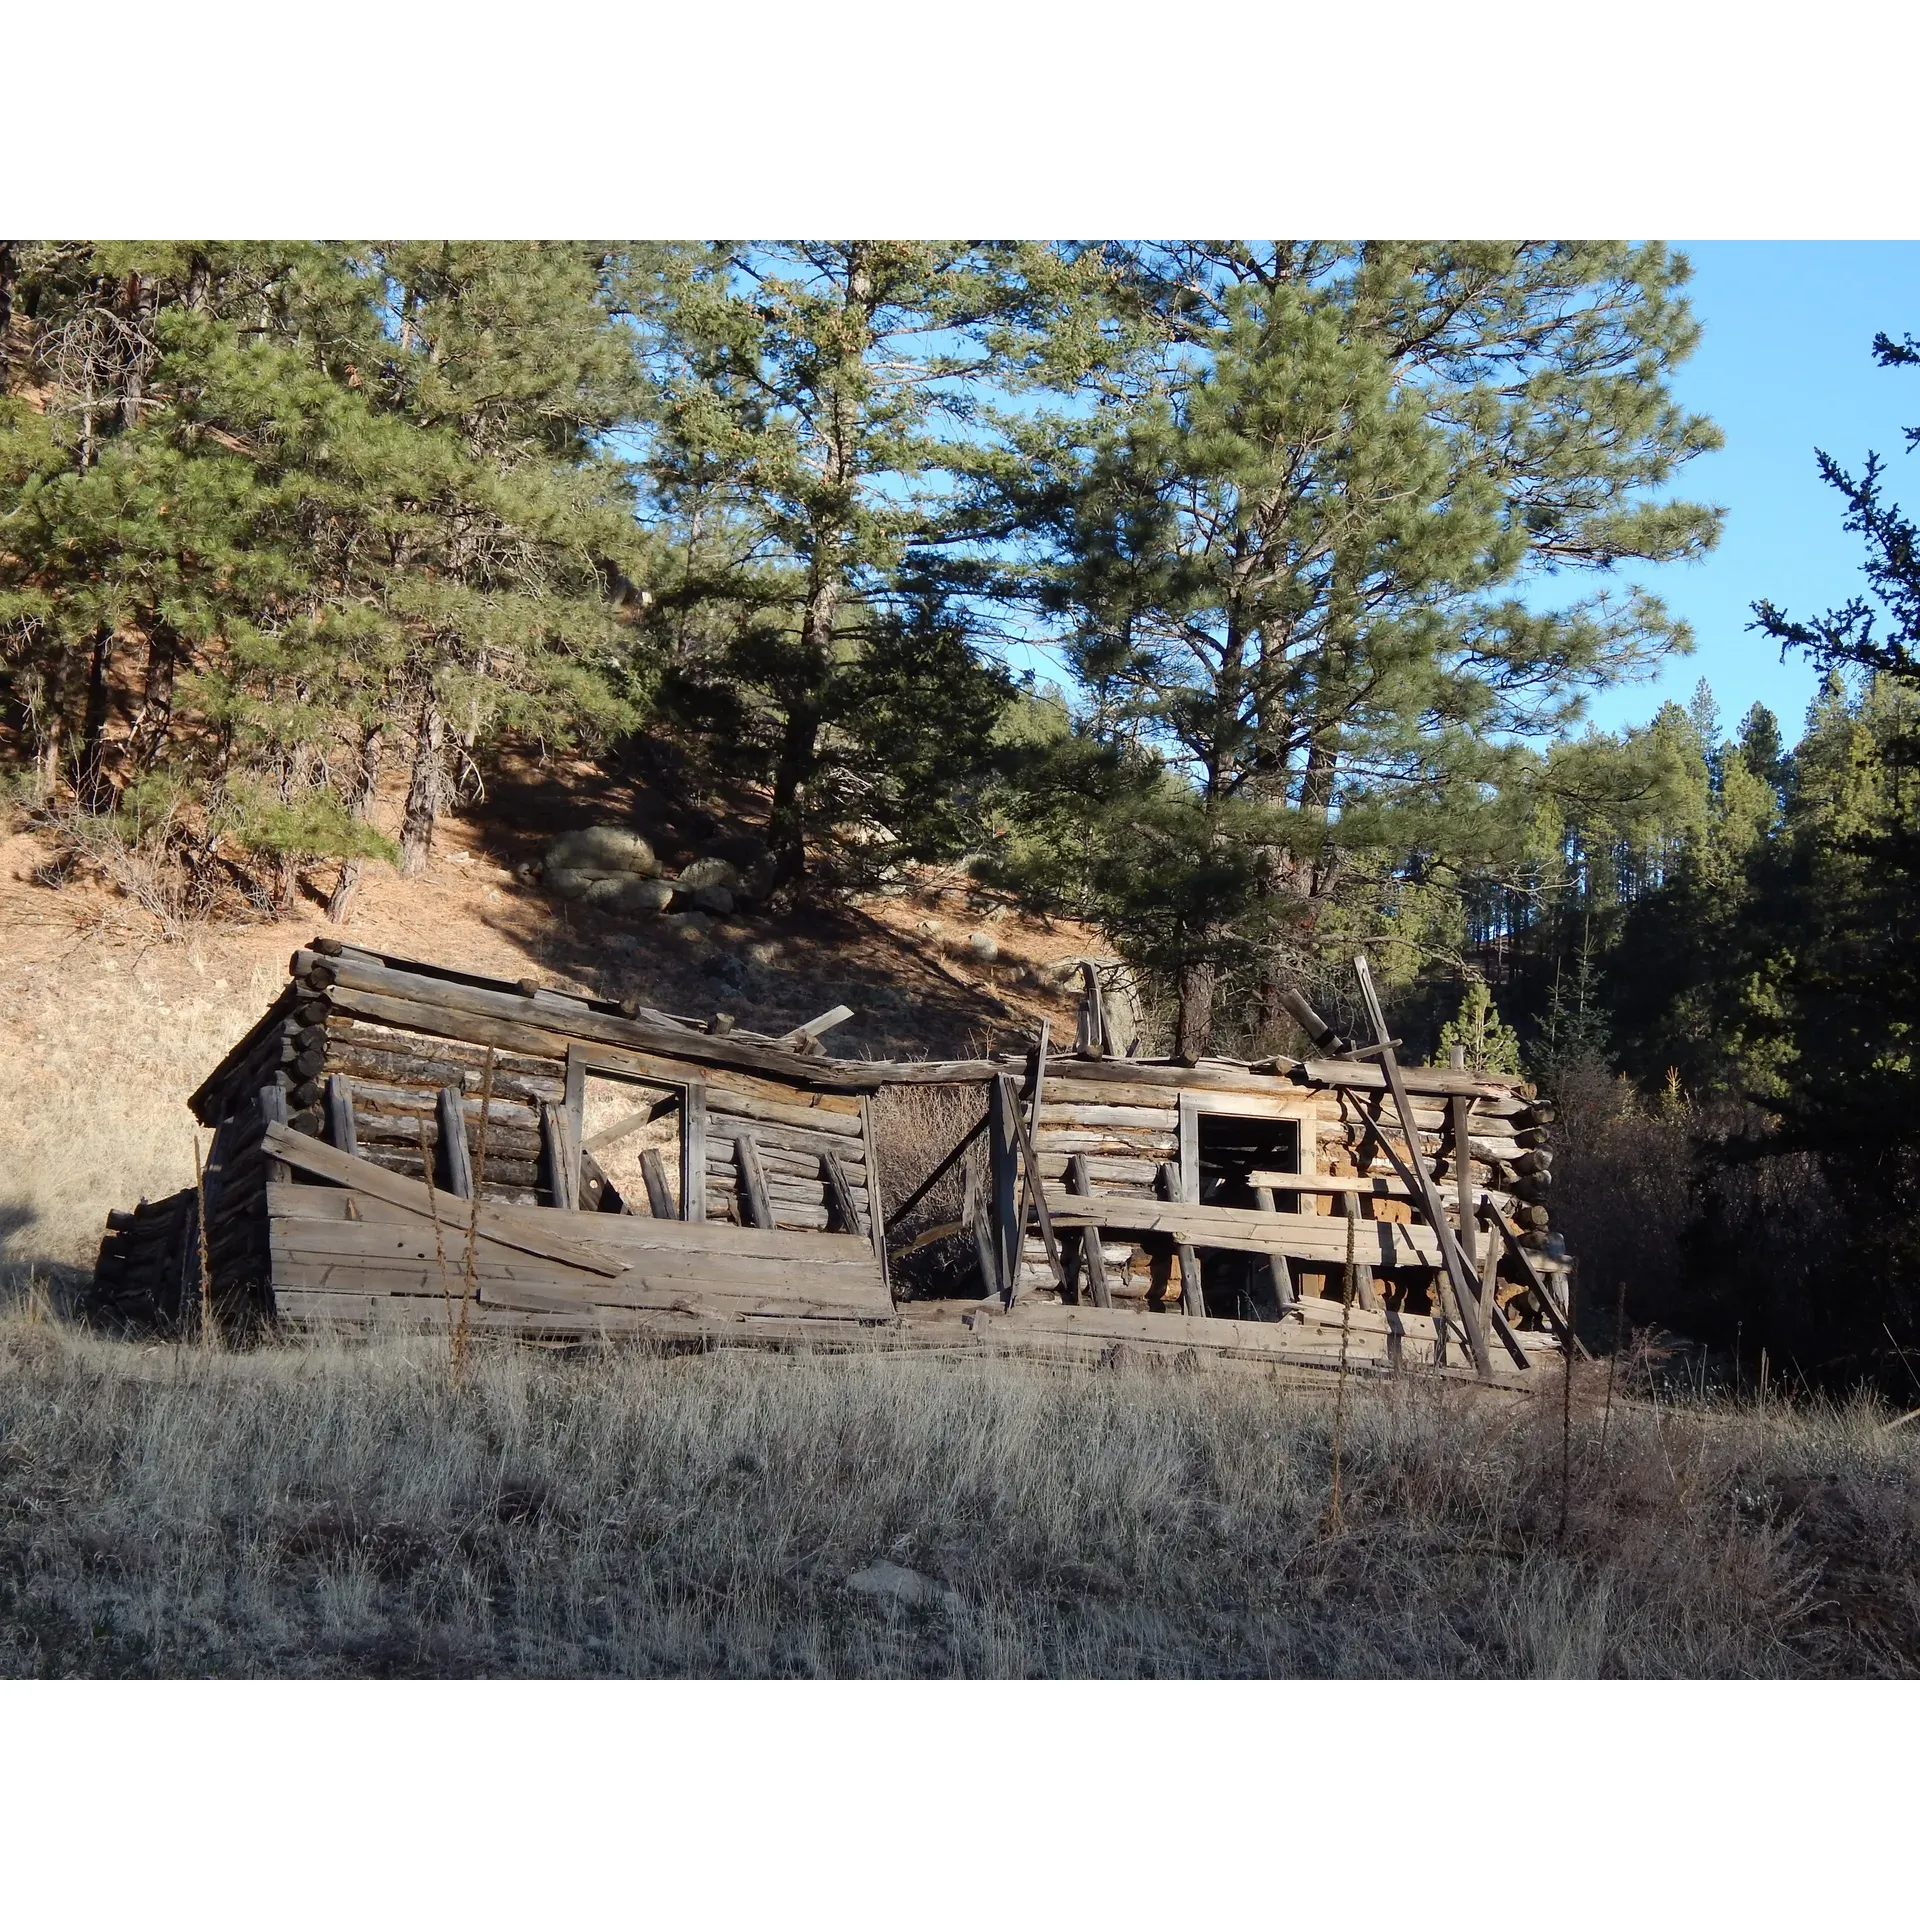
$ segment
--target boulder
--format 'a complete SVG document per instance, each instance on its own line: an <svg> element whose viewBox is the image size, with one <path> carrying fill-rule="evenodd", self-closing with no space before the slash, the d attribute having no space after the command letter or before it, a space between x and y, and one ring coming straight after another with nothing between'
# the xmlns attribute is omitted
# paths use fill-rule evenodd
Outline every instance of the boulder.
<svg viewBox="0 0 1920 1920"><path fill-rule="evenodd" d="M630 829L608 826L595 826L564 833L550 845L544 861L550 880L556 869L584 869L604 874L625 873L651 878L659 872L659 863L647 839Z"/></svg>
<svg viewBox="0 0 1920 1920"><path fill-rule="evenodd" d="M716 857L707 857L694 860L683 867L678 877L681 884L695 890L707 887L716 887L732 890L741 886L740 871L730 862Z"/></svg>
<svg viewBox="0 0 1920 1920"><path fill-rule="evenodd" d="M756 904L764 902L772 892L776 873L776 863L771 853L763 853L742 870L740 881L733 889L737 897Z"/></svg>
<svg viewBox="0 0 1920 1920"><path fill-rule="evenodd" d="M912 1606L939 1605L953 1611L961 1605L960 1597L954 1589L917 1571L886 1560L871 1563L849 1576L845 1583L848 1590L863 1595L888 1599Z"/></svg>
<svg viewBox="0 0 1920 1920"><path fill-rule="evenodd" d="M693 905L698 909L723 918L734 911L734 895L724 884L711 883L695 886L692 895Z"/></svg>
<svg viewBox="0 0 1920 1920"><path fill-rule="evenodd" d="M996 941L984 932L974 932L966 941L966 950L971 958L983 964L992 964L1000 958L1000 950Z"/></svg>
<svg viewBox="0 0 1920 1920"><path fill-rule="evenodd" d="M633 874L595 876L589 883L584 896L590 904L603 911L625 917L650 917L663 912L674 894L670 883Z"/></svg>

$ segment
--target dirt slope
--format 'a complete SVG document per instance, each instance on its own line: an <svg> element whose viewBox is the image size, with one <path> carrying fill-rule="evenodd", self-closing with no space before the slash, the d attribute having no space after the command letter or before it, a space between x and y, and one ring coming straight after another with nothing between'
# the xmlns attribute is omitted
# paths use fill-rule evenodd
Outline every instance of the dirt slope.
<svg viewBox="0 0 1920 1920"><path fill-rule="evenodd" d="M470 970L640 1000L683 1015L729 1013L751 1030L780 1032L842 1002L857 1012L828 1042L841 1055L970 1056L1052 1018L1056 1032L1073 1021L1073 994L1048 980L1048 964L1103 948L1086 927L1011 913L952 874L923 874L915 890L834 911L779 915L751 910L703 924L673 916L632 923L553 899L523 869L562 827L645 815L628 794L545 783L443 826L429 872L412 881L378 865L368 870L350 927L328 927L318 897L304 897L285 918L214 923L169 939L155 919L100 884L44 885L50 846L35 834L0 838L0 1056L8 1067L0 1113L0 1268L18 1282L29 1269L89 1265L106 1210L192 1181L195 1131L183 1100L285 979L288 955L320 932L344 933L359 944ZM699 849L671 821L646 822L671 865ZM998 951L990 962L969 947L983 933Z"/></svg>

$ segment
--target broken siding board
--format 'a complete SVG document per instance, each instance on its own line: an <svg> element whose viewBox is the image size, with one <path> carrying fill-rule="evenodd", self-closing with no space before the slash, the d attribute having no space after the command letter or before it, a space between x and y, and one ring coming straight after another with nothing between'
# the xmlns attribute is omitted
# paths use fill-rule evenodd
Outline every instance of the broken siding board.
<svg viewBox="0 0 1920 1920"><path fill-rule="evenodd" d="M1262 1214L1255 1211L1140 1199L1110 1191L1083 1198L1050 1184L1047 1198L1061 1225L1098 1224L1104 1231L1184 1237L1189 1244L1261 1252L1275 1250L1318 1261L1345 1259L1346 1221L1316 1214ZM1438 1241L1429 1226L1363 1219L1356 1223L1357 1256L1367 1265L1438 1265Z"/></svg>
<svg viewBox="0 0 1920 1920"><path fill-rule="evenodd" d="M769 1262L784 1269L799 1265L862 1271L872 1268L871 1254L861 1245L837 1234L779 1239L752 1228L656 1219L641 1214L557 1213L483 1204L480 1238L510 1249L507 1258L526 1251L536 1259L581 1265L584 1272L604 1278L620 1277L643 1262L671 1255L723 1256L729 1260ZM351 1219L388 1228L432 1231L429 1217L409 1200L404 1205L374 1193L305 1185L286 1188L269 1197L275 1219L341 1222ZM441 1196L443 1225L465 1232L465 1209L450 1196ZM532 1235L525 1247L494 1232L500 1215L514 1216L506 1224ZM575 1256L594 1255L591 1267Z"/></svg>

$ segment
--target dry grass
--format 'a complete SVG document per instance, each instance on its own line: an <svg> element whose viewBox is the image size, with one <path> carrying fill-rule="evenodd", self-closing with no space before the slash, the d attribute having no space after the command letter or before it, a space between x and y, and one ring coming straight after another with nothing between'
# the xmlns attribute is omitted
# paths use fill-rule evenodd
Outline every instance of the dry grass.
<svg viewBox="0 0 1920 1920"><path fill-rule="evenodd" d="M193 1182L195 1127L184 1097L255 1020L279 987L281 977L260 963L230 977L199 947L160 958L152 951L75 943L73 965L44 964L0 971L0 1044L7 1061L7 1098L0 1102L0 1286L16 1290L29 1267L57 1272L69 1285L91 1269L108 1210L173 1192Z"/></svg>
<svg viewBox="0 0 1920 1920"><path fill-rule="evenodd" d="M1920 1668L1920 1454L1910 1433L1878 1434L1873 1409L1710 1411L1616 1403L1606 1432L1592 1391L1577 1408L1568 1528L1559 1539L1559 1405L1437 1395L1412 1383L1355 1393L1346 1415L1344 1531L1327 1528L1331 1402L1251 1372L1068 1372L974 1359L482 1348L456 1387L444 1339L231 1354L108 1343L17 1310L0 1329L0 1670L13 1674L550 1675L1908 1675ZM922 1606L848 1590L847 1577L879 1558L906 1565L953 1592Z"/></svg>

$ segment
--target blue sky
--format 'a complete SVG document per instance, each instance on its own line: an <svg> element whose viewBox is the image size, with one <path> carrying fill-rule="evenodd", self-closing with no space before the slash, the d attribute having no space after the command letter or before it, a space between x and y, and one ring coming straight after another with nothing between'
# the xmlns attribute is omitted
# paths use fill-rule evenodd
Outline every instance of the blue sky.
<svg viewBox="0 0 1920 1920"><path fill-rule="evenodd" d="M1746 630L1753 600L1768 598L1797 618L1820 612L1861 590L1859 541L1840 527L1841 501L1817 476L1814 449L1820 446L1853 471L1876 449L1887 462L1889 491L1911 509L1920 509L1920 454L1908 455L1902 429L1920 424L1920 369L1880 369L1869 352L1875 332L1920 335L1920 242L1678 242L1696 269L1688 294L1704 329L1700 347L1674 379L1678 399L1721 425L1727 446L1686 469L1679 491L1729 510L1719 548L1697 566L1642 569L1639 577L1695 628L1695 653L1668 662L1658 681L1614 689L1591 704L1591 717L1609 729L1646 720L1665 697L1685 702L1702 676L1711 684L1729 730L1755 699L1773 707L1789 740L1798 738L1816 676L1798 656L1781 663L1775 643Z"/></svg>

